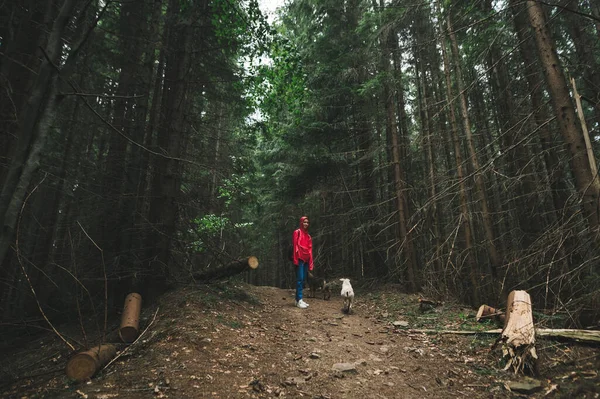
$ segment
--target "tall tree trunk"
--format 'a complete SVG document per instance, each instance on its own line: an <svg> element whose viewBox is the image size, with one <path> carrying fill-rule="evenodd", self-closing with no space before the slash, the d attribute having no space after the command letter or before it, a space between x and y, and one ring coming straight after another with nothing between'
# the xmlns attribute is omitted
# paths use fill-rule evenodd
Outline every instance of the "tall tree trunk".
<svg viewBox="0 0 600 399"><path fill-rule="evenodd" d="M490 83L495 99L494 103L498 118L498 125L507 169L507 174L511 180L507 184L515 188L508 193L513 215L508 219L514 219L521 233L516 236L514 244L527 248L538 236L542 225L537 208L535 184L536 178L528 148L523 141L525 128L518 123L517 110L512 93L511 83L507 66L498 44L495 42L490 45L488 60L490 75ZM483 11L488 15L495 13L490 0L482 2Z"/></svg>
<svg viewBox="0 0 600 399"><path fill-rule="evenodd" d="M160 106L163 96L163 84L165 67L166 51L165 45L168 37L168 27L165 27L160 37L155 43L149 44L146 53L145 71L144 75L151 77L149 84L153 81L153 87L149 89L152 93L148 121L144 129L144 144L145 148L151 148L155 151L159 150L156 145L156 133L157 127L160 121ZM148 189L150 177L150 153L144 150L141 155L140 166L140 178L136 193L135 216L134 224L140 226L146 226L145 228L141 228L141 232L137 238L140 248L144 248L144 243L148 241L148 236L151 235L152 227L146 224L150 220L149 211ZM154 0L152 21L150 27L149 37L159 37L159 22L162 15L162 0ZM160 48L156 67L155 68L154 55L156 48ZM133 285L139 285L143 279L138 279Z"/></svg>
<svg viewBox="0 0 600 399"><path fill-rule="evenodd" d="M598 39L600 39L600 0L590 0L591 11L593 16L595 17L594 22Z"/></svg>
<svg viewBox="0 0 600 399"><path fill-rule="evenodd" d="M147 288L150 296L156 295L166 288L165 281L169 273L171 250L171 244L177 221L178 208L177 199L180 193L181 178L183 170L180 159L185 135L184 122L184 117L186 109L187 73L190 62L191 25L180 16L179 0L169 0L167 19L171 24L166 45L171 51L167 54L166 61L164 94L161 108L164 116L159 125L157 141L157 145L166 156L156 156L153 169L154 173L152 181L152 199L150 205L149 216L155 230L150 236L146 248L152 248L147 269L150 284Z"/></svg>
<svg viewBox="0 0 600 399"><path fill-rule="evenodd" d="M472 104L470 108L475 116L475 120L480 122L479 130L481 133L475 143L476 148L479 148L481 159L494 159L500 151L505 149L492 134L494 127L492 122L493 118L489 110L486 106L485 96L484 92L486 89L479 84L473 84L470 93L470 100ZM495 214L508 214L507 198L510 198L510 193L502 193L498 189L500 177L495 173L491 173L487 175L489 184L485 186L490 194L489 201ZM513 218L507 217L500 217L496 224L498 230L505 232L498 237L500 243L500 247L504 247L508 233L513 239L517 233L513 232L519 230L518 223ZM477 75L475 67L471 66L470 71L471 81L475 80ZM506 248L518 248L517 241L519 240L515 239ZM502 161L495 162L494 166L500 166L507 161L506 156Z"/></svg>
<svg viewBox="0 0 600 399"><path fill-rule="evenodd" d="M396 83L395 87L396 107L396 116L395 129L398 142L391 147L397 146L398 150L399 164L402 177L402 186L404 203L402 206L405 217L406 227L408 228L410 219L412 214L409 199L412 185L411 182L411 177L407 172L410 164L409 147L409 117L406 110L406 103L404 93L403 78L401 54L401 50L395 33L388 40L392 40L388 46L392 54L390 59L394 59L393 72ZM419 262L413 242L414 240L411 235L410 242L410 255L412 259L411 263L415 282L415 289L420 289L421 285L421 280L418 266ZM394 97L390 100L394 103Z"/></svg>
<svg viewBox="0 0 600 399"><path fill-rule="evenodd" d="M377 202L373 154L373 133L368 116L369 112L369 99L353 88L354 95L352 100L353 118L353 128L355 132L357 150L359 155L358 164L358 185L360 189L360 200L364 210L360 217L360 223L366 227L366 233L364 247L365 256L364 268L367 277L376 277L382 275L380 268L379 256L375 239L377 233L370 222L376 218L375 206ZM351 48L360 48L360 36L353 34L358 28L361 15L360 0L348 0L346 10L346 18L348 22L344 28L349 34ZM357 77L354 83L357 87L363 86L368 78L367 64L363 63L361 58L353 57L352 66L357 72Z"/></svg>
<svg viewBox="0 0 600 399"><path fill-rule="evenodd" d="M406 262L407 274L409 289L415 291L420 290L420 282L415 270L416 264L416 259L412 237L409 232L408 227L408 215L406 211L406 185L403 168L401 162L399 137L398 133L397 120L394 110L394 98L389 89L390 84L384 84L383 97L384 97L386 114L386 132L391 137L392 149L392 164L394 172L394 183L400 236L402 252ZM382 39L383 48L382 55L383 69L390 78L392 71L391 65L392 53L392 46L396 47L396 39L395 34L388 33L388 37ZM383 0L380 4L383 11Z"/></svg>
<svg viewBox="0 0 600 399"><path fill-rule="evenodd" d="M38 167L41 153L44 148L49 127L56 103L57 80L58 74L57 65L59 65L63 50L62 43L62 37L77 0L65 0L58 15L53 24L45 51L46 56L41 64L36 82L33 87L27 102L19 116L19 122L20 130L16 147L0 197L0 224L2 228L0 232L0 265L2 265L9 249L10 244L14 237L15 228L21 207L25 200L29 186Z"/></svg>
<svg viewBox="0 0 600 399"><path fill-rule="evenodd" d="M593 107L591 114L593 115L589 124L590 128L590 136L597 136L600 132L600 65L596 58L598 47L597 41L586 28L585 20L581 16L574 13L578 8L579 1L573 0L562 0L562 4L565 8L564 14L567 27L567 31L575 48L575 54L577 61L577 65L571 74L573 78L577 78L581 82L581 86L579 90L588 103Z"/></svg>
<svg viewBox="0 0 600 399"><path fill-rule="evenodd" d="M52 1L24 0L20 1L4 2L0 7L0 12L5 15L2 21L2 31L0 66L0 119L2 123L0 127L0 187L4 186L8 171L4 165L9 165L12 156L20 156L17 150L18 142L15 138L21 134L19 120L28 97L36 78L36 74L31 71L38 71L42 58L38 46L43 48L45 36L43 30L44 20L52 15L51 9Z"/></svg>
<svg viewBox="0 0 600 399"><path fill-rule="evenodd" d="M447 26L453 55L457 85L458 89L464 130L466 135L467 147L469 151L471 164L474 170L474 176L476 188L481 208L483 226L486 238L486 243L488 254L490 261L489 268L492 278L492 284L495 285L495 281L497 274L497 270L501 264L501 260L496 245L496 240L489 208L484 180L483 172L481 169L472 135L464 84L461 69L462 68L456 38L453 32L452 24L449 15L447 18Z"/></svg>
<svg viewBox="0 0 600 399"><path fill-rule="evenodd" d="M471 226L470 215L468 207L468 196L463 167L463 161L462 152L458 130L458 125L453 102L454 96L452 88L452 82L450 74L450 65L445 43L444 38L440 36L446 86L448 107L450 119L452 139L456 168L456 172L459 189L460 213L460 224L464 238L465 252L465 258L469 273L471 288L471 299L472 303L479 303L479 284L477 267L475 261L475 254L472 245L473 240ZM436 3L438 17L441 21L441 13L439 9L439 2ZM441 25L440 32L443 32Z"/></svg>
<svg viewBox="0 0 600 399"><path fill-rule="evenodd" d="M562 214L567 210L566 205L571 192L566 183L559 157L553 147L554 139L547 123L550 118L547 114L542 90L540 86L544 81L531 50L535 44L529 33L529 28L526 8L517 0L509 0L513 12L515 28L519 42L519 50L523 59L524 71L523 75L526 79L531 100L531 107L534 117L535 129L538 133L543 154L546 168L555 211L558 219L566 219L571 216Z"/></svg>
<svg viewBox="0 0 600 399"><path fill-rule="evenodd" d="M434 36L425 34L431 31L429 16L422 12L415 19L413 33L415 37L415 67L420 123L424 145L424 155L429 183L429 197L427 201L426 216L426 225L430 239L430 245L434 247L433 267L427 280L431 285L439 282L439 278L442 274L441 255L440 251L442 246L440 232L441 216L438 212L438 205L436 175L436 165L434 157L433 125L429 110L433 102L431 100L429 82L427 74L430 64L428 46L423 45Z"/></svg>
<svg viewBox="0 0 600 399"><path fill-rule="evenodd" d="M527 5L529 21L534 30L534 34L538 55L541 61L546 81L561 134L571 156L569 162L571 171L574 176L577 190L581 196L583 213L590 228L596 230L600 222L599 208L600 182L597 171L591 171L586 147L570 96L568 86L554 45L554 41L549 32L543 10L540 3L536 1L528 0Z"/></svg>
<svg viewBox="0 0 600 399"><path fill-rule="evenodd" d="M139 124L145 120L145 115L139 115L140 108L146 109L142 101L147 101L148 96L142 96L140 100L135 99L136 94L148 94L141 91L137 82L142 76L140 69L143 46L141 44L146 36L143 32L145 25L140 19L145 16L145 5L143 1L139 2L122 3L119 18L120 50L119 65L120 72L116 92L113 126L138 144L143 138L143 128ZM101 242L111 251L106 254L120 253L124 233L130 230L126 219L131 216L131 212L125 213L123 201L134 201L133 192L123 192L127 174L135 173L131 168L133 148L125 138L115 132L111 132L106 160L106 171L103 184L103 197L104 211L99 215L102 220L103 232ZM118 272L119 262L110 262L111 267L116 267ZM123 298L118 298L118 304Z"/></svg>

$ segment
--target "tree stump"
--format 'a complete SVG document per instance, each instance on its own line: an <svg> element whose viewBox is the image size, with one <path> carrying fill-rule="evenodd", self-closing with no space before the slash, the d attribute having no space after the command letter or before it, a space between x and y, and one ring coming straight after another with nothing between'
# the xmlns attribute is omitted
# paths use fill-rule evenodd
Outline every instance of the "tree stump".
<svg viewBox="0 0 600 399"><path fill-rule="evenodd" d="M125 300L119 332L120 337L123 342L129 344L135 341L139 333L139 318L140 316L142 299L140 294L136 293L130 293Z"/></svg>
<svg viewBox="0 0 600 399"><path fill-rule="evenodd" d="M246 258L237 260L234 261L225 266L212 269L201 272L194 273L192 276L197 280L204 281L208 281L220 279L232 276L243 272L247 270L253 270L257 268L259 263L257 258L254 255Z"/></svg>
<svg viewBox="0 0 600 399"><path fill-rule="evenodd" d="M507 306L507 310L504 328L501 335L500 340L502 342L503 356L508 358L505 370L512 368L515 373L522 373L527 365L535 374L537 367L536 361L537 357L535 346L535 334L530 295L525 291L513 291L508 295Z"/></svg>
<svg viewBox="0 0 600 399"><path fill-rule="evenodd" d="M112 345L107 344L103 345L100 345L83 352L78 353L69 360L66 366L66 373L69 378L78 381L83 381L92 377L101 367L109 362L116 354L116 348Z"/></svg>

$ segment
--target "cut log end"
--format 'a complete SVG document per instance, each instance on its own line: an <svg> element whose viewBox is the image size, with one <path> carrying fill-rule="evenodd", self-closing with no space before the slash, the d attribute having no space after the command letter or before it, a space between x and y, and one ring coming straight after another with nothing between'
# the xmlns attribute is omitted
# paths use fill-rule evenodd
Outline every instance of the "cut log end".
<svg viewBox="0 0 600 399"><path fill-rule="evenodd" d="M112 345L101 345L77 354L68 361L65 372L69 378L78 381L84 381L91 378L98 370L116 356L116 348Z"/></svg>
<svg viewBox="0 0 600 399"><path fill-rule="evenodd" d="M250 256L249 258L248 256L247 262L248 266L252 269L256 269L258 267L259 261L258 263L258 258L254 256Z"/></svg>
<svg viewBox="0 0 600 399"><path fill-rule="evenodd" d="M138 336L138 329L132 326L124 326L126 327L122 327L119 331L119 335L121 339L123 342L128 344L133 343Z"/></svg>
<svg viewBox="0 0 600 399"><path fill-rule="evenodd" d="M497 309L484 304L480 306L476 315L476 321L481 322L488 319L493 319L501 324L505 324L505 317L504 313Z"/></svg>
<svg viewBox="0 0 600 399"><path fill-rule="evenodd" d="M98 367L97 362L94 357L86 353L79 353L72 357L67 364L66 371L67 376L72 379L78 381L83 381L88 379L92 377L95 373Z"/></svg>

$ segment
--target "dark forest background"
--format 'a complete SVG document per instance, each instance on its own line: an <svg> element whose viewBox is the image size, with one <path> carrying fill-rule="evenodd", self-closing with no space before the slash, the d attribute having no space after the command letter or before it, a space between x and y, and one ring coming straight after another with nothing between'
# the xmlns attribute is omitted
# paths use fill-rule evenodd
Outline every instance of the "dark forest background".
<svg viewBox="0 0 600 399"><path fill-rule="evenodd" d="M258 256L260 268L242 276L253 284L291 287L294 274L285 251L301 215L310 216L317 272L326 278L349 277L362 286L379 282L398 282L406 290L437 298L454 298L478 307L483 302L503 307L506 294L515 288L529 290L536 310L553 316L564 326L598 326L600 299L600 182L596 160L600 127L600 0L406 0L290 0L280 9L278 22L270 26L254 0L10 0L0 3L0 326L20 329L56 321L78 320L84 313L103 317L121 306L126 294L134 290L150 301L171 287L194 284L193 275L250 255Z"/></svg>

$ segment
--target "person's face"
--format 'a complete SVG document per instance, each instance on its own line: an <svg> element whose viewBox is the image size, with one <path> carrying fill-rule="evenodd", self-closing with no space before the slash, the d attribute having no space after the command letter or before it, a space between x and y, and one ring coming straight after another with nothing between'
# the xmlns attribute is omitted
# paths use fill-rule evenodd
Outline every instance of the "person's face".
<svg viewBox="0 0 600 399"><path fill-rule="evenodd" d="M309 226L309 221L308 219L304 219L302 223L304 229L307 229Z"/></svg>

